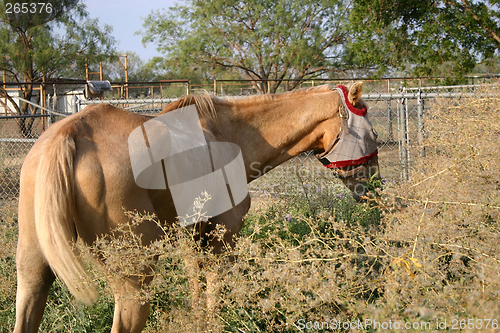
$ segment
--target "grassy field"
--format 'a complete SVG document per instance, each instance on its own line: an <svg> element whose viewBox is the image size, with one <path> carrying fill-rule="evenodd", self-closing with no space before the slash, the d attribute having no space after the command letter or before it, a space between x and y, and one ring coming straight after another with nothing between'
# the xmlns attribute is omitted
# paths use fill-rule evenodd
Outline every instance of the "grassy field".
<svg viewBox="0 0 500 333"><path fill-rule="evenodd" d="M257 197L234 249L224 256L215 256L201 252L189 233L182 229L173 229L169 238L146 248L136 246L124 236L120 251L105 237L93 248L83 250L109 256L109 271L125 271L131 274L134 267L148 264L147 258L161 255L151 288L136 296L151 300L152 306L146 332L223 332L372 331L492 331L500 329L500 158L500 95L482 98L461 100L459 105L436 104L426 116L425 158L415 160L411 182L394 183L390 180L374 181L369 197L364 203L356 203L346 192L339 192L336 183L302 175L299 187L284 187L279 197ZM111 326L113 307L111 289L102 278L104 270L93 266L96 282L103 296L93 307L88 308L74 301L65 287L56 282L51 292L41 331L46 332L108 332ZM0 332L10 332L14 325L16 220L14 208L7 205L3 209L10 210L0 225ZM207 313L205 291L208 278L218 275L218 301L213 312ZM194 280L199 283L202 293L198 298L193 294L191 284ZM186 257L203 263L203 270L186 264ZM134 215L131 219L134 224L148 218ZM231 255L237 255L232 263L228 260Z"/></svg>

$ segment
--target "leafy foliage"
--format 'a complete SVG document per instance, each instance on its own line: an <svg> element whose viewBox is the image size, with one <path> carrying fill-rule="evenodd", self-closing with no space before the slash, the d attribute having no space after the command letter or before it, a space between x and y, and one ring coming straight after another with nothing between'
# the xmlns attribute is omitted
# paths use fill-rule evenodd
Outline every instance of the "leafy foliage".
<svg viewBox="0 0 500 333"><path fill-rule="evenodd" d="M478 62L491 58L496 54L500 45L500 33L498 0L488 1L449 1L413 0L409 1L389 0L356 0L350 16L350 24L354 35L348 46L350 58L362 64L373 64L379 66L379 73L383 73L388 69L398 69L418 76L433 75L459 76L470 72Z"/></svg>
<svg viewBox="0 0 500 333"><path fill-rule="evenodd" d="M300 2L259 0L253 0L249 2L218 0L209 2L196 0L171 8L169 12L155 11L145 19L143 37L145 43L153 42L158 45L158 49L166 54L166 66L180 66L194 71L208 69L209 72L218 68L235 71L247 79L269 80L284 79L302 79L316 76L332 70L343 70L340 63L342 51L341 46L345 40L347 32L344 27L346 22L346 9L341 1L315 1L309 0ZM274 92L281 83L276 81L271 81L268 87L267 82L255 84L259 92ZM300 83L295 82L290 84L290 90Z"/></svg>
<svg viewBox="0 0 500 333"><path fill-rule="evenodd" d="M43 75L47 80L65 75L74 78L84 73L84 66L87 59L91 64L101 61L114 54L114 39L110 36L111 26L100 27L97 19L90 19L83 5L75 1L66 0L56 4L50 16L41 18L39 12L32 14L28 13L21 15L22 19L14 20L6 14L6 2L0 2L0 52L3 56L0 59L0 69L5 70L10 78L22 82L40 82Z"/></svg>

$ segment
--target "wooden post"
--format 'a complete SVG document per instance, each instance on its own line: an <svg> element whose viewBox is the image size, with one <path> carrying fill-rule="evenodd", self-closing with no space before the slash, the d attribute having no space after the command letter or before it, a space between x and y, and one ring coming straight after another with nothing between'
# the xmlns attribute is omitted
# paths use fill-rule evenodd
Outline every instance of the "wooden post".
<svg viewBox="0 0 500 333"><path fill-rule="evenodd" d="M129 93L128 78L128 59L127 55L124 55L125 59L125 64L124 68L125 72L125 89L126 99L130 98L129 97Z"/></svg>
<svg viewBox="0 0 500 333"><path fill-rule="evenodd" d="M215 78L213 84L213 89L214 95L217 95L217 81Z"/></svg>
<svg viewBox="0 0 500 333"><path fill-rule="evenodd" d="M126 54L125 57L125 87L126 99L130 98L129 97L129 93L128 78L128 58Z"/></svg>
<svg viewBox="0 0 500 333"><path fill-rule="evenodd" d="M119 57L118 56L118 60L122 67L123 67L125 74L125 84L124 82L125 90L125 99L128 99L129 97L128 77L128 68L127 55L123 55ZM120 57L124 57L124 63L121 62Z"/></svg>

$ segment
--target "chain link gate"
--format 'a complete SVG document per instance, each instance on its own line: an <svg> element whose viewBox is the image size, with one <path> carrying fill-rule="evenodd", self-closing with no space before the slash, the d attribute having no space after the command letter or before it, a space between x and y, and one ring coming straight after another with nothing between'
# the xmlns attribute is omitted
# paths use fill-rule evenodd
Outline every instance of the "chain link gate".
<svg viewBox="0 0 500 333"><path fill-rule="evenodd" d="M462 86L441 86L433 87L401 88L399 93L371 93L363 95L363 99L368 102L370 118L374 127L379 132L379 143L381 171L383 176L410 182L414 159L425 157L424 139L425 135L425 109L432 108L437 99L444 100L447 104L459 103L461 98L467 98L477 94L477 89L484 89L486 85L464 85ZM396 145L398 154L396 155Z"/></svg>

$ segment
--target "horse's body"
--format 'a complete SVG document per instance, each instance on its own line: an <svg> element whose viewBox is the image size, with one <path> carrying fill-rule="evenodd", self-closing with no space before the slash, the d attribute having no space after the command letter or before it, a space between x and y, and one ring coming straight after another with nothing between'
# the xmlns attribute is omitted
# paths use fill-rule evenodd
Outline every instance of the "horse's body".
<svg viewBox="0 0 500 333"><path fill-rule="evenodd" d="M37 141L28 155L22 168L19 207L19 238L17 254L18 285L15 332L37 332L50 288L57 274L77 298L88 304L98 296L70 243L79 238L89 245L100 235L106 234L127 221L123 209L156 214L161 223L170 224L176 221L176 212L169 190L147 190L136 185L132 172L127 139L132 130L151 119L151 117L135 114L108 105L88 106L85 110L52 125ZM183 105L196 104L206 141L225 141L235 143L241 148L248 182L292 157L312 149L322 153L332 143L340 129L341 123L339 115L340 95L325 86L272 96L268 95L231 100L213 97L187 96L169 105L162 113L172 111ZM140 332L144 326L148 315L149 304L119 296L141 289L142 282L129 278L115 281L115 312L112 332ZM233 235L241 229L243 217L251 205L248 197L236 207L212 219L212 224L203 224L202 233L207 234L218 222L227 228L226 241L231 243ZM145 244L162 237L162 229L153 222L146 222L137 227L136 233L141 234ZM361 84L355 84L350 88L349 99L352 104L361 104ZM217 251L221 251L221 242L209 239L205 241Z"/></svg>

